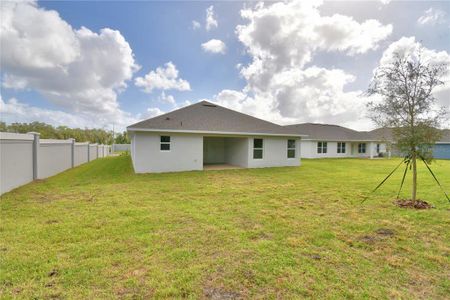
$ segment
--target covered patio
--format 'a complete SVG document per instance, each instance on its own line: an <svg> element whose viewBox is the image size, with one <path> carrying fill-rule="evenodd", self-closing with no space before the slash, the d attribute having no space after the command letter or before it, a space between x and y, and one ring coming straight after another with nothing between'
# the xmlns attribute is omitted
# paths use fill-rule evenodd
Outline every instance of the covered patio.
<svg viewBox="0 0 450 300"><path fill-rule="evenodd" d="M203 136L203 166L204 170L210 170L233 169L246 167L248 159L248 138L244 137L235 137L213 136Z"/></svg>

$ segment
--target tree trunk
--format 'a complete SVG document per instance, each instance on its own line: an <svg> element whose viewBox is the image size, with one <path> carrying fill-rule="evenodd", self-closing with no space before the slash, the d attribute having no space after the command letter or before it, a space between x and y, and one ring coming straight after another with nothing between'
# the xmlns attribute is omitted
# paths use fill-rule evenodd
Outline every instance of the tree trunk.
<svg viewBox="0 0 450 300"><path fill-rule="evenodd" d="M417 184L417 174L416 157L416 153L417 152L413 151L412 156L412 170L413 174L412 191L412 201L414 201L416 200Z"/></svg>

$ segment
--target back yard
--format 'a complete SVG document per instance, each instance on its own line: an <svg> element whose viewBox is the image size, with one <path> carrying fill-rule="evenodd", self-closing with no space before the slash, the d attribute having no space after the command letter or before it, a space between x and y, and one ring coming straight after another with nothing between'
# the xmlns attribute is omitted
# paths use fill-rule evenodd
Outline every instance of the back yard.
<svg viewBox="0 0 450 300"><path fill-rule="evenodd" d="M99 159L46 180L27 185L5 195L1 198L0 253L0 298L134 298L205 298L222 299L245 298L446 298L450 293L450 206L422 165L419 174L419 197L436 205L435 209L418 211L398 208L392 204L399 184L401 170L375 195L362 204L361 199L400 161L347 159L333 160L305 160L302 167L251 169L140 175L133 174L129 156ZM437 161L431 166L448 190L450 186L450 161Z"/></svg>

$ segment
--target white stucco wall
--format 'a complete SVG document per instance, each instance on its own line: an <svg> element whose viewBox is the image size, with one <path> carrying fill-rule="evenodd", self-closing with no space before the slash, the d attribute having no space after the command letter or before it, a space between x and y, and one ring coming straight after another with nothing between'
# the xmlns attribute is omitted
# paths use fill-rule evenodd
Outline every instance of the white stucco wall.
<svg viewBox="0 0 450 300"><path fill-rule="evenodd" d="M74 157L74 166L77 166L82 164L88 162L88 147L89 147L88 143L75 143L75 145L74 152L75 150Z"/></svg>
<svg viewBox="0 0 450 300"><path fill-rule="evenodd" d="M243 138L231 137L233 138L227 138L225 142L225 159L226 163L237 166L248 167L248 149L249 143L247 137Z"/></svg>
<svg viewBox="0 0 450 300"><path fill-rule="evenodd" d="M300 156L301 148L300 139L296 138L278 137L254 137L263 139L263 159L253 159L253 137L248 138L248 167L251 168L270 167L293 166L300 166ZM296 139L296 147L295 158L287 158L287 139Z"/></svg>
<svg viewBox="0 0 450 300"><path fill-rule="evenodd" d="M0 133L0 194L2 194L27 183L33 181L33 136L25 134L5 133Z"/></svg>
<svg viewBox="0 0 450 300"><path fill-rule="evenodd" d="M166 133L150 132L134 132L130 134L131 140L131 153L134 169L136 173L159 172L167 172L197 170L203 170L203 163L225 163L245 167L255 168L264 167L299 166L301 146L299 138L277 137L266 137L268 136L257 137L263 139L263 159L253 159L253 137L221 136L210 137L197 134ZM160 135L167 135L171 137L171 151L160 151ZM296 158L287 158L287 139L292 139L296 140ZM204 137L207 143L208 152L204 160Z"/></svg>
<svg viewBox="0 0 450 300"><path fill-rule="evenodd" d="M225 163L226 159L225 158L225 138L221 137L204 137L203 144L203 163L206 164L210 164Z"/></svg>
<svg viewBox="0 0 450 300"><path fill-rule="evenodd" d="M195 134L180 134L166 133L162 134L149 132L136 132L132 138L133 163L135 172L139 173L156 172L169 172L178 171L203 170L203 136ZM171 138L171 146L170 151L160 151L160 135L169 135Z"/></svg>
<svg viewBox="0 0 450 300"><path fill-rule="evenodd" d="M361 157L363 158L370 157L370 151L372 150L373 157L377 156L376 148L377 142L366 142L366 153L358 153L358 144L361 142L346 142L346 153L337 153L337 142L333 141L328 141L324 140L324 142L327 142L327 153L317 153L317 143L321 141L313 140L302 140L302 149L301 154L302 158L334 158L357 157ZM386 152L386 144L380 142L380 152Z"/></svg>
<svg viewBox="0 0 450 300"><path fill-rule="evenodd" d="M65 170L71 168L71 141L63 140L51 140L41 139L38 154L38 178L43 179L52 176Z"/></svg>

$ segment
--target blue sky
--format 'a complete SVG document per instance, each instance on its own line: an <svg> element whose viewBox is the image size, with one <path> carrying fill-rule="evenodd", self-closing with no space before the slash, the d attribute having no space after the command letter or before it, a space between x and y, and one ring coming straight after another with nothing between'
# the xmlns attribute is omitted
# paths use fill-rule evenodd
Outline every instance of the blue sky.
<svg viewBox="0 0 450 300"><path fill-rule="evenodd" d="M2 27L14 32L23 31L15 37L2 32L2 61L1 118L7 122L36 120L61 125L111 128L113 122L121 129L140 119L153 116L206 98L235 109L280 123L311 122L336 123L358 129L368 129L374 126L359 107L365 107L367 100L358 96L367 88L372 73L389 47L402 47L418 43L446 60L450 51L450 2L385 1L343 2L326 2L322 4L293 6L287 10L273 2L260 6L255 2L207 2L95 1L40 1L28 4L36 20L47 20L50 27L39 28L39 21L33 26L20 16L24 10L2 4L2 19L9 15L15 15L16 24L2 21ZM153 87L150 94L136 84L136 79L164 66L171 61L178 72L176 79L188 82L190 89ZM338 14L352 20L336 18L332 21L340 31L328 29L317 32L328 38L304 35L291 42L285 35L292 31L289 22L304 18L303 12L308 12L307 16L318 14L312 21L320 24L328 17ZM127 56L96 59L89 51L99 51L102 36L98 36L104 27L118 31L130 48L134 62ZM81 54L70 56L71 41L54 41L67 30L77 33L82 27L88 28L92 36L88 42L77 36L87 48ZM76 73L67 77L55 75L82 55L88 61ZM101 82L104 76L111 84L82 85L75 92L68 87L73 82L82 81L83 76L92 76ZM226 47L224 52L205 51L201 45L213 39L220 40ZM108 73L108 66L114 66L119 59L124 59L122 76ZM206 30L206 12L210 7L217 25ZM40 58L60 71L49 71L46 79L47 66L36 66L32 59L38 62ZM296 52L295 48L301 48L311 40L323 44ZM32 58L18 62L14 54L25 51ZM241 12L245 7L253 13L252 18L241 18ZM441 104L450 106L447 98L448 92L444 91L439 100ZM60 61L51 62L52 51L62 56ZM378 22L369 28L361 24L371 19ZM111 37L111 47L124 45ZM258 23L258 18L271 20L269 24ZM261 55L261 51L279 58L274 59ZM280 78L286 78L293 83L279 83ZM238 33L237 25L243 25L245 32ZM90 63L99 68L98 72L88 68ZM59 13L57 18L46 13L53 11ZM368 43L373 43L373 49L364 49ZM193 28L193 20L200 24L199 28ZM100 101L102 93L111 95ZM292 32L303 30L299 24ZM257 61L263 65L256 72ZM267 26L267 37L264 29L256 26ZM249 25L253 21L257 24L252 29ZM283 53L285 49L292 50L289 54ZM56 77L60 77L60 82L54 83ZM172 95L174 102L166 99ZM310 56L306 63L300 62ZM30 41L24 41L30 35Z"/></svg>

